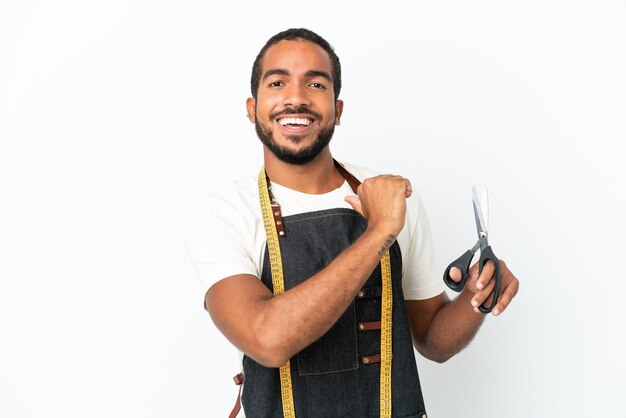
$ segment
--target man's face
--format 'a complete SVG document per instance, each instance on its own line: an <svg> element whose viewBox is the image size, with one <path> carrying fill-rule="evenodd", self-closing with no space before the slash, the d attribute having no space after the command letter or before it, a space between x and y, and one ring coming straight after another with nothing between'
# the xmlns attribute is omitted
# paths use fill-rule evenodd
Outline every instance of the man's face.
<svg viewBox="0 0 626 418"><path fill-rule="evenodd" d="M331 75L332 65L328 54L320 47L312 42L300 40L287 41L283 40L268 49L262 61L260 81L256 100L249 98L247 103L248 113L254 120L257 133L264 145L279 159L290 164L305 164L313 160L326 148L332 137L335 125L339 120L343 103L335 100Z"/></svg>

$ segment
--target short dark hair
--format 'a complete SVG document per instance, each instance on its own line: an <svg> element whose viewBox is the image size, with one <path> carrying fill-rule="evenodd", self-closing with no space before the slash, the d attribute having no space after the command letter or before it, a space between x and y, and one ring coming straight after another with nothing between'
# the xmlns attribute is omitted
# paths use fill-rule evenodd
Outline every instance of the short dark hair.
<svg viewBox="0 0 626 418"><path fill-rule="evenodd" d="M339 59L331 45L323 38L314 32L304 28L292 28L281 32L271 37L262 48L258 54L253 64L251 78L251 90L252 96L256 99L261 76L261 69L262 61L268 49L272 46L283 40L305 40L315 43L327 52L331 60L332 67L331 74L333 81L333 87L336 101L338 97L341 89L341 67Z"/></svg>

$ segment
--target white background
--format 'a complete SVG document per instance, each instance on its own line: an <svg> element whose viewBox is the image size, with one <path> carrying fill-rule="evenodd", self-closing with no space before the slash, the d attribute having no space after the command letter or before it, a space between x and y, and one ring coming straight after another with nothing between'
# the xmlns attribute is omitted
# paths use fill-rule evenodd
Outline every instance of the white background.
<svg viewBox="0 0 626 418"><path fill-rule="evenodd" d="M214 186L259 170L262 148L244 114L252 60L267 38L282 29L305 26L331 41L343 63L345 113L331 145L337 159L411 177L430 213L440 271L475 242L470 190L472 183L487 184L490 192L490 242L522 282L520 293L505 315L487 320L474 343L443 366L417 357L430 417L623 417L625 363L623 336L625 179L624 156L626 101L626 5L621 1L446 1L411 3L349 1L315 2L230 2L216 6L207 1L0 1L0 417L225 417L238 392L231 379L238 370L236 353L214 327L202 307L203 296L185 249L184 228L192 209Z"/></svg>

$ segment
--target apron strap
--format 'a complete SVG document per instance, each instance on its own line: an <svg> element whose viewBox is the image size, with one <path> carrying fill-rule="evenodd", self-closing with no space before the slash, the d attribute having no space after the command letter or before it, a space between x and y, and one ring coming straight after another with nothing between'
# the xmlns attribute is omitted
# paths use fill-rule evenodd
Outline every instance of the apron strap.
<svg viewBox="0 0 626 418"><path fill-rule="evenodd" d="M355 194L357 194L357 190L361 182L355 177L350 173L349 173L345 167L336 160L333 159L335 166L349 184Z"/></svg>
<svg viewBox="0 0 626 418"><path fill-rule="evenodd" d="M268 194L272 210L272 214L275 228L279 237L284 237L286 233L283 222L280 204L276 202L271 191L271 184L269 179L266 174L266 180L268 188ZM348 183L355 194L357 194L357 190L361 182L353 175L340 163L337 160L333 159L335 167Z"/></svg>
<svg viewBox="0 0 626 418"><path fill-rule="evenodd" d="M241 396L242 384L244 380L244 374L240 373L233 377L235 384L239 386L239 391L235 405L229 416L229 418L235 418L238 414L241 408Z"/></svg>

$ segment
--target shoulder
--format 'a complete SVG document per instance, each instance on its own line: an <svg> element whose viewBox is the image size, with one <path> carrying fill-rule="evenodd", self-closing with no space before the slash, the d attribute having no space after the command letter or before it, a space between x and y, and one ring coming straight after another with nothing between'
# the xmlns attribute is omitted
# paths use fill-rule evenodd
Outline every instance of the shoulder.
<svg viewBox="0 0 626 418"><path fill-rule="evenodd" d="M359 181L363 182L366 178L374 177L380 175L381 173L372 169L357 165L345 162L340 162L346 169L349 172L356 177Z"/></svg>
<svg viewBox="0 0 626 418"><path fill-rule="evenodd" d="M256 178L250 177L224 183L202 197L200 201L194 208L186 227L186 236L187 250L202 286L203 298L209 288L222 279L239 274L260 275L258 260L264 240L263 235L257 232L262 228Z"/></svg>
<svg viewBox="0 0 626 418"><path fill-rule="evenodd" d="M259 210L259 197L257 183L257 179L252 176L242 178L225 183L218 188L210 192L205 201L210 209L214 211L229 210L233 214L251 211L257 212Z"/></svg>
<svg viewBox="0 0 626 418"><path fill-rule="evenodd" d="M210 193L210 198L217 200L221 200L229 204L235 204L246 203L252 201L256 201L258 195L257 178L250 175L236 180L232 180L224 183L221 186Z"/></svg>
<svg viewBox="0 0 626 418"><path fill-rule="evenodd" d="M249 176L238 180L234 180L224 183L217 188L204 195L193 209L190 221L187 226L188 234L201 233L214 235L219 231L226 231L226 228L235 229L241 233L250 228L250 222L254 223L255 219L260 213L260 208L256 178Z"/></svg>

